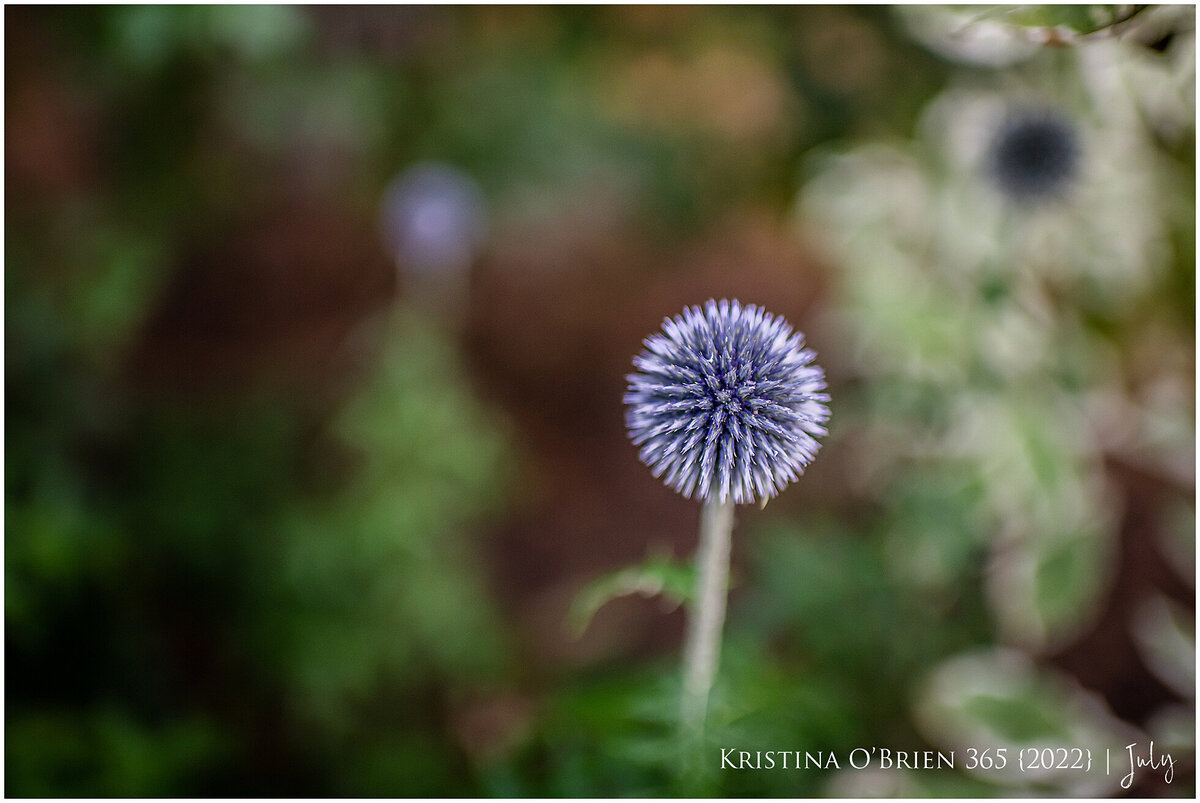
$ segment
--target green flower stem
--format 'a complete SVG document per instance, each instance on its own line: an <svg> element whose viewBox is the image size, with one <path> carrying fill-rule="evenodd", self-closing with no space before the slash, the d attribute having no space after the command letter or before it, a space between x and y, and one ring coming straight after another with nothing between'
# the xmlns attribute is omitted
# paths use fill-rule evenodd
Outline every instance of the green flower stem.
<svg viewBox="0 0 1200 803"><path fill-rule="evenodd" d="M682 720L686 732L695 735L703 732L710 692L715 680L719 661L728 587L732 528L734 519L734 504L732 500L719 501L714 494L704 501L702 510L698 549L696 557L697 569L695 593L685 641L682 710Z"/></svg>

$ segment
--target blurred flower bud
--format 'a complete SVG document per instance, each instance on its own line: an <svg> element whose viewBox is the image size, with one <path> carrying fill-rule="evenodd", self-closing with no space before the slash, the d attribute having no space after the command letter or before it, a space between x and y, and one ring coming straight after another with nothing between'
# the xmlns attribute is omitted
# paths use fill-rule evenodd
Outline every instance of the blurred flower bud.
<svg viewBox="0 0 1200 803"><path fill-rule="evenodd" d="M382 202L381 223L385 244L401 272L416 275L458 274L466 271L484 241L487 225L486 204L479 186L471 177L450 165L428 162L414 165L402 172L387 189Z"/></svg>

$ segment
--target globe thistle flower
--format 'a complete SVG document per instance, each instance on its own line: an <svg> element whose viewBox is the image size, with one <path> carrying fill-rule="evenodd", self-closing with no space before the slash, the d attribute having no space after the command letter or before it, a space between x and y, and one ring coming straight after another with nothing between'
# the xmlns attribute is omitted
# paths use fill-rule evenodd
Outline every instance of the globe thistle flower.
<svg viewBox="0 0 1200 803"><path fill-rule="evenodd" d="M737 503L769 499L802 474L815 455L829 415L823 369L812 364L815 354L804 347L804 337L783 320L754 305L742 306L736 300L708 301L704 308L689 307L680 316L664 320L662 331L644 340L645 350L633 360L640 373L628 375L626 422L631 440L640 448L640 459L672 488L688 497Z"/></svg>
<svg viewBox="0 0 1200 803"><path fill-rule="evenodd" d="M466 270L484 240L487 226L485 201L477 184L472 178L456 168L441 163L419 163L405 170L388 187L381 205L381 226L386 246L398 265L407 272L419 275L458 273Z"/></svg>
<svg viewBox="0 0 1200 803"><path fill-rule="evenodd" d="M1064 190L1076 175L1080 156L1079 138L1075 126L1067 118L1050 111L1023 111L1011 115L1001 127L991 144L987 158L987 170L996 187L1007 196L1018 202L1034 202L1057 194Z"/></svg>

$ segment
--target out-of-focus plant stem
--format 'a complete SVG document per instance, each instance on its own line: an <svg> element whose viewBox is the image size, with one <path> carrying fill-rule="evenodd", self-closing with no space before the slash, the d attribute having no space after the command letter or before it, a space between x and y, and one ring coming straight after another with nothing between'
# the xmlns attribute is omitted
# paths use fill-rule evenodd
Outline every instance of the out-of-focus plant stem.
<svg viewBox="0 0 1200 803"><path fill-rule="evenodd" d="M727 595L734 506L733 500L721 500L714 494L705 501L702 509L698 548L696 558L697 571L695 593L685 642L683 675L682 718L685 733L689 738L703 734L710 692L715 680L719 661Z"/></svg>

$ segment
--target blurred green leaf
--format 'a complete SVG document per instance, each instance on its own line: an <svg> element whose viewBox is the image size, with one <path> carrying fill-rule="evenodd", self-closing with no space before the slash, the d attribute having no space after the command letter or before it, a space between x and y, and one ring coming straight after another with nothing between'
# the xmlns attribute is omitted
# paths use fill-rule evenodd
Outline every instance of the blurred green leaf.
<svg viewBox="0 0 1200 803"><path fill-rule="evenodd" d="M1086 4L1064 5L973 6L953 6L958 9L975 13L973 20L978 21L986 19L1024 27L1064 27L1079 33L1091 33L1125 19L1145 6Z"/></svg>
<svg viewBox="0 0 1200 803"><path fill-rule="evenodd" d="M6 723L6 793L25 797L60 796L105 797L174 797L188 794L199 774L221 759L230 746L223 743L213 723L197 718L183 718L162 727L152 727L131 717L127 711L108 708L78 716L62 713L15 716Z"/></svg>
<svg viewBox="0 0 1200 803"><path fill-rule="evenodd" d="M1022 652L1000 649L984 649L965 653L946 660L929 675L915 702L916 719L933 744L958 751L1006 748L1012 759L1007 766L976 770L978 777L993 783L1046 789L1073 795L1105 795L1116 791L1117 778L1102 774L1085 774L1055 766L1038 770L1022 769L1014 756L1021 748L1080 748L1101 755L1112 746L1137 740L1135 729L1112 716L1102 702L1051 667L1042 667Z"/></svg>
<svg viewBox="0 0 1200 803"><path fill-rule="evenodd" d="M615 571L592 581L578 592L568 614L568 625L577 636L581 636L587 629L596 612L608 602L618 597L637 594L647 598L662 597L672 609L689 601L693 594L695 567L691 562L677 562L669 557L650 556L641 564Z"/></svg>

